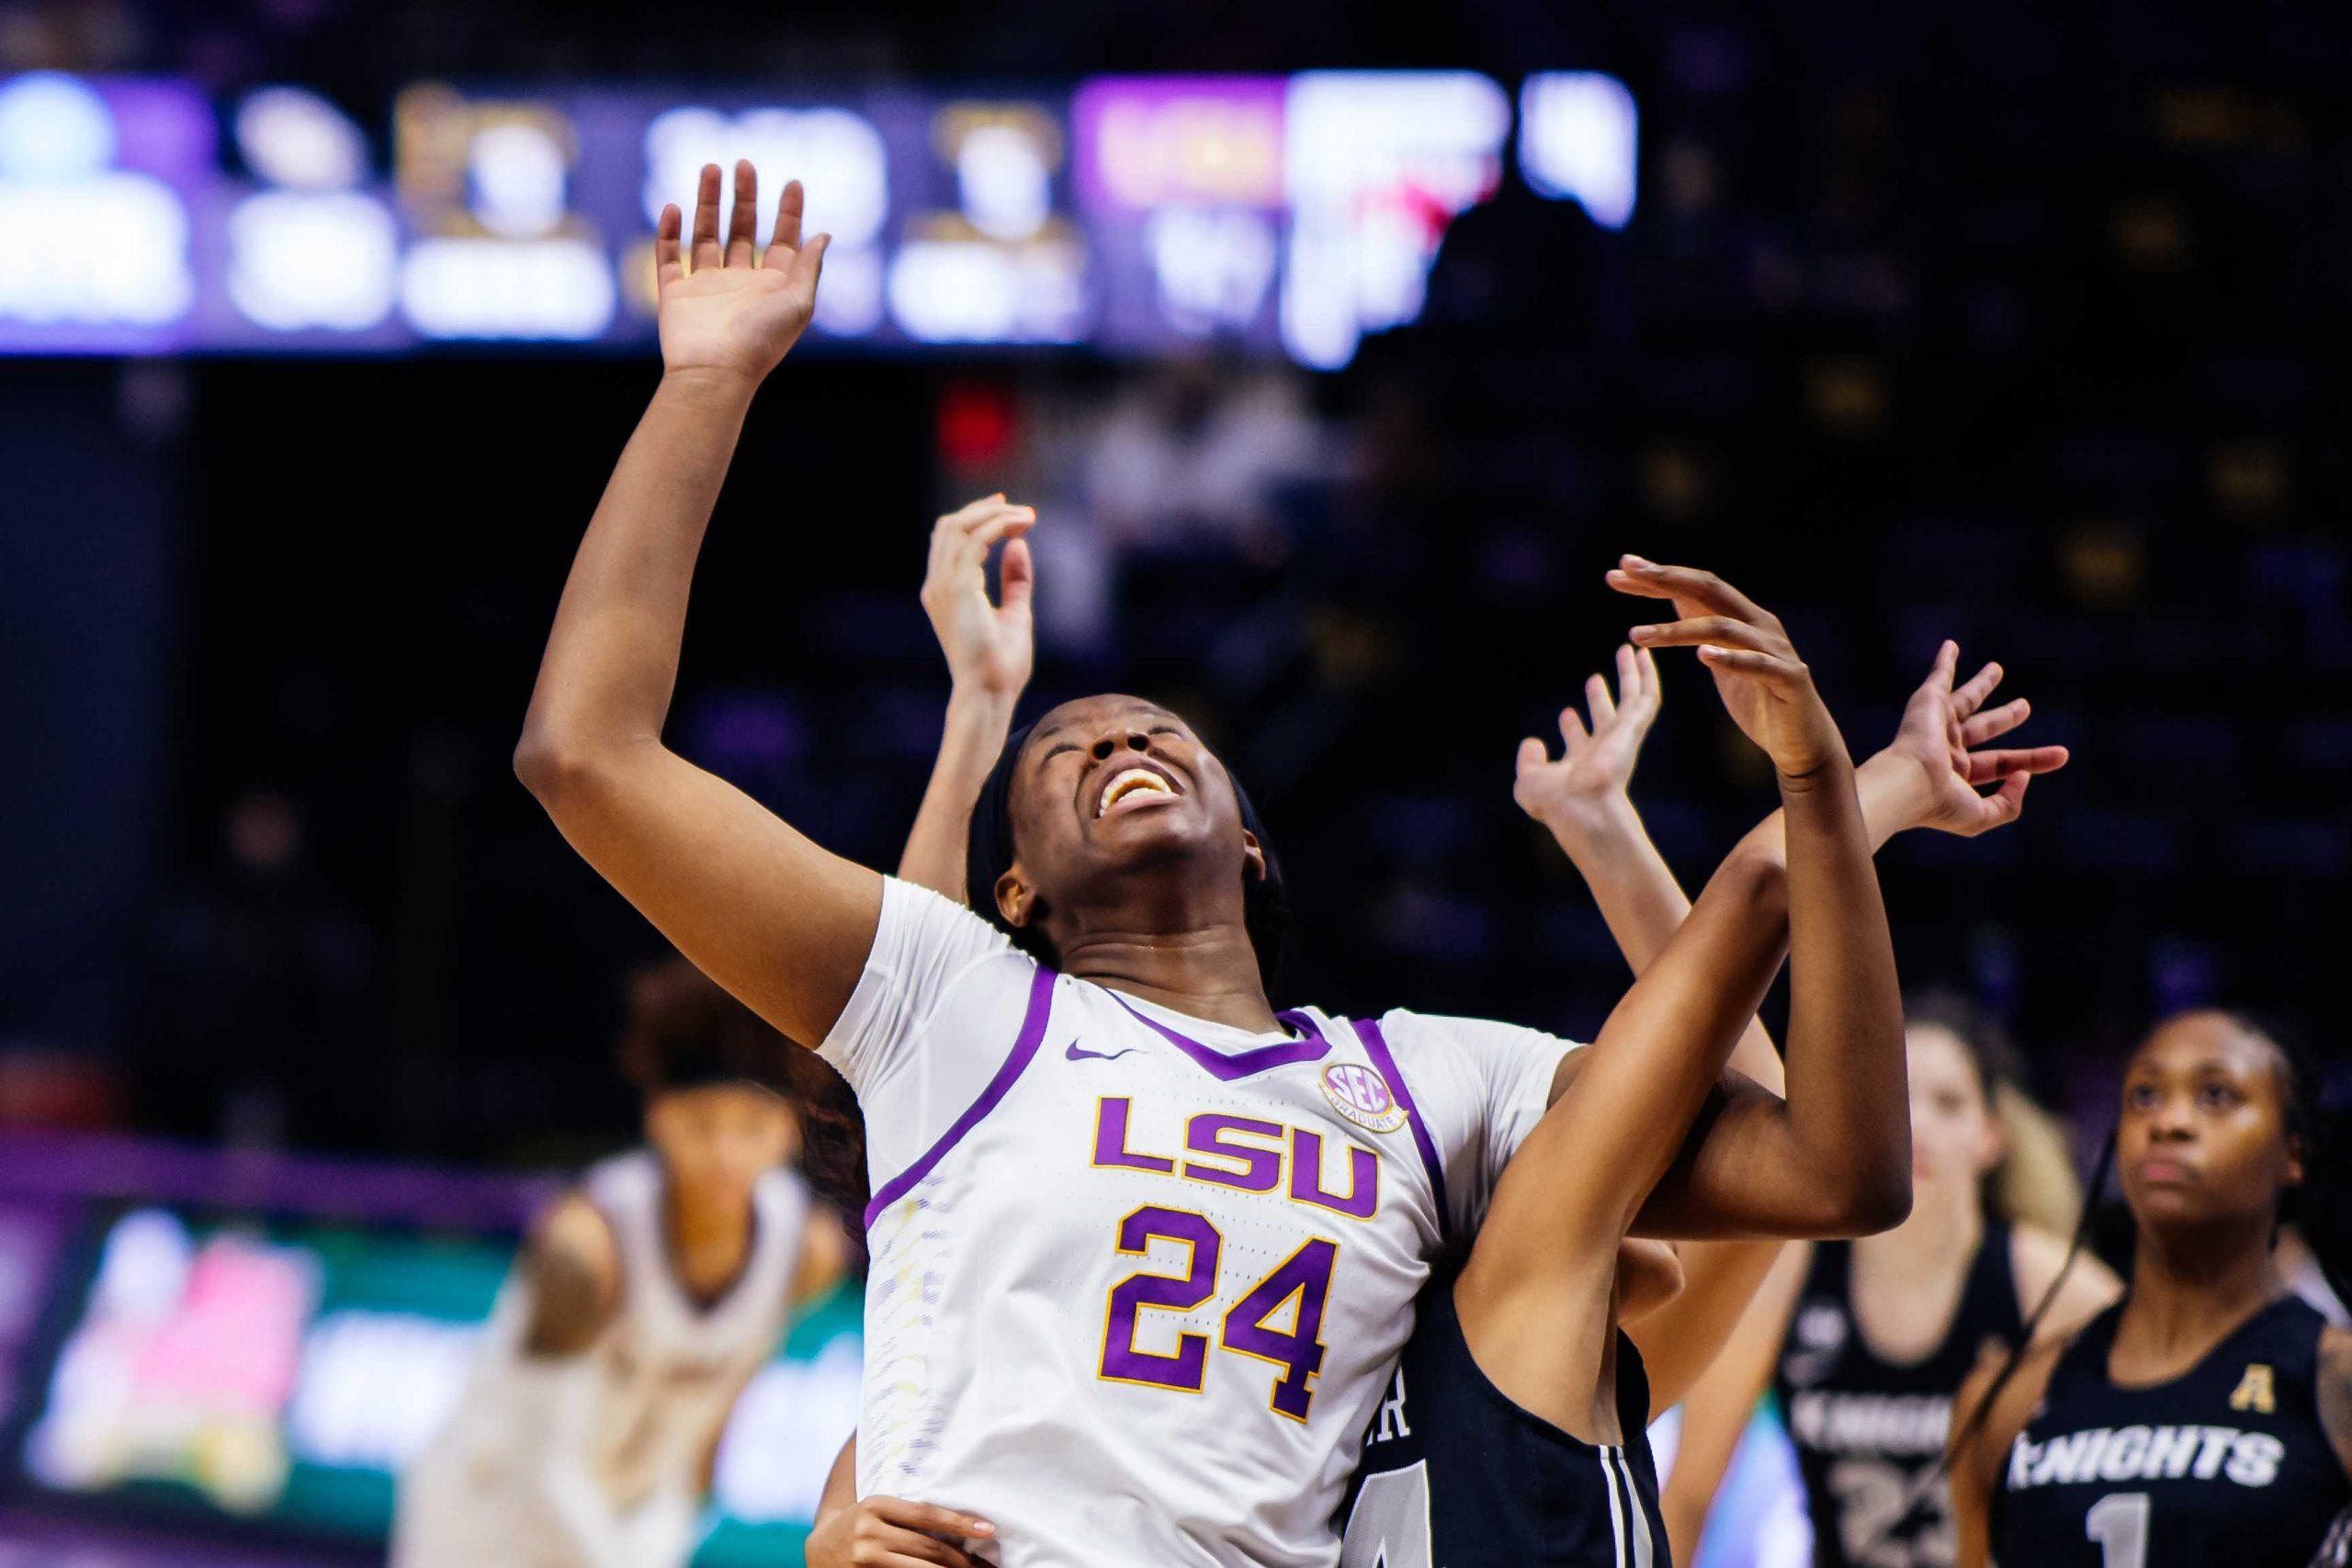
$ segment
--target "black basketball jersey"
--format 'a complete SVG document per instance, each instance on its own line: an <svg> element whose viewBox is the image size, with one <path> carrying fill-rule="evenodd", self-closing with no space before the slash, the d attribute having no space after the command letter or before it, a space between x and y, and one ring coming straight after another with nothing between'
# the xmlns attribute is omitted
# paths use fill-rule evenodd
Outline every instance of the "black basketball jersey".
<svg viewBox="0 0 2352 1568"><path fill-rule="evenodd" d="M1851 1295L1852 1247L1844 1242L1817 1243L1775 1368L1774 1386L1798 1459L1815 1535L1815 1568L1950 1568L1956 1551L1949 1487L1938 1472L1950 1428L1954 1396L1988 1340L2006 1349L2018 1341L2023 1323L2008 1226L1989 1223L1965 1276L1952 1321L1940 1342L1918 1361L1893 1362L1875 1354L1860 1331Z"/></svg>
<svg viewBox="0 0 2352 1568"><path fill-rule="evenodd" d="M2293 1568L2346 1563L2352 1485L2317 1416L2316 1366L2324 1318L2307 1303L2289 1295L2256 1313L2187 1374L2146 1389L2118 1387L2108 1375L2109 1359L2123 1308L2120 1303L2085 1327L2059 1358L2038 1411L2012 1447L1996 1504L1995 1556L2004 1565L2059 1568Z"/></svg>
<svg viewBox="0 0 2352 1568"><path fill-rule="evenodd" d="M1670 1555L1658 1508L1657 1474L1645 1434L1650 1395L1637 1350L1621 1333L1616 1346L1618 1407L1625 1441L1621 1445L1586 1444L1516 1404L1487 1380L1465 1346L1449 1281L1442 1279L1421 1294L1418 1322L1389 1392L1366 1434L1361 1464L1342 1507L1341 1568L1670 1568Z"/></svg>

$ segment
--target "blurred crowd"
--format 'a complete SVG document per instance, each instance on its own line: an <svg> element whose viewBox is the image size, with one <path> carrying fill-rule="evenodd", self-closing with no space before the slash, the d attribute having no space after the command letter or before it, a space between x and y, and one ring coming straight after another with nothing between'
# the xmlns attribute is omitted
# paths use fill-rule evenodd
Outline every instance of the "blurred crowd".
<svg viewBox="0 0 2352 1568"><path fill-rule="evenodd" d="M2335 85L2352 32L2299 6L2163 10L2114 36L2016 4L1930 19L1896 7L1668 8L1567 21L1517 5L1416 25L1461 31L1452 51L1334 6L1184 5L1147 32L1125 9L1020 0L932 30L823 5L744 41L733 72L1021 72L1423 62L1605 65L1644 106L1641 209L1623 234L1506 187L1447 234L1424 314L1331 378L1219 357L1121 366L1068 356L794 369L828 393L775 392L721 512L673 724L679 745L870 863L892 864L928 765L945 684L913 604L929 514L1000 488L1037 504L1042 666L1034 703L1102 686L1139 690L1194 715L1257 795L1299 899L1300 960L1274 991L1342 1010L1400 1003L1590 1032L1621 983L1614 948L1563 859L1508 799L1514 743L1550 728L1633 618L1600 583L1619 550L1713 567L1784 615L1860 752L1875 748L1942 637L2002 663L2074 766L2035 786L2022 824L1984 840L1898 842L1883 863L1906 979L1951 983L2013 1026L2048 1096L2092 1120L2120 1048L2162 1012L2209 999L2289 1014L2329 1045L2332 913L2352 868L2352 500L2335 338L2351 325L2352 130ZM197 371L178 450L194 538L182 606L189 705L159 771L157 852L120 940L125 1006L96 1037L11 1026L18 1062L65 1054L113 1089L33 1102L190 1134L515 1156L597 1137L626 1112L605 1059L619 974L654 938L569 858L503 767L563 561L644 387L643 367L501 369L489 389L447 365ZM425 72L692 71L720 56L721 25L585 7L510 28L517 6L262 0L220 6L0 4L0 66L190 70L236 81L294 75L357 96ZM469 417L521 387L564 434L527 457L562 470L543 511L501 511L498 540L354 579L255 637L269 490L232 429L321 386L361 396L378 442L463 465L399 423ZM1669 670L1666 710L1634 792L1666 854L1693 886L1770 797L1695 671ZM773 539L786 471L771 437L834 487ZM436 628L437 651L345 646L390 618ZM373 667L388 654L408 662L392 701Z"/></svg>

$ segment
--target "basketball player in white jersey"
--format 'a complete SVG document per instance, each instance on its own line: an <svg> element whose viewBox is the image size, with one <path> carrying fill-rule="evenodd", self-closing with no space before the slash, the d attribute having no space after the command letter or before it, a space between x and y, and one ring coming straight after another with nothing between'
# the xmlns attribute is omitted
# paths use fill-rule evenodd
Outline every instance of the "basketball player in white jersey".
<svg viewBox="0 0 2352 1568"><path fill-rule="evenodd" d="M821 1107L830 1077L683 960L672 961L637 977L621 1059L644 1095L645 1147L602 1163L544 1215L495 1308L467 1388L449 1422L401 1479L393 1540L394 1568L681 1568L691 1553L719 1434L742 1386L773 1354L794 1310L841 1278L848 1246L839 1223L791 1166L808 1140L842 1140L839 1115ZM787 1094L763 1087L782 1076Z"/></svg>
<svg viewBox="0 0 2352 1568"><path fill-rule="evenodd" d="M1500 1168L1555 1093L1576 1092L1569 1043L1513 1024L1392 1011L1372 1020L1272 1007L1265 992L1284 923L1278 867L1231 776L1179 716L1129 696L1099 696L1057 707L1006 750L975 815L967 877L975 910L833 855L662 744L695 555L752 393L809 321L824 237L802 244L800 189L787 185L763 262L756 248L752 169L739 164L732 216L722 223L718 169L705 169L689 251L673 207L655 239L664 376L576 554L517 751L517 770L574 846L694 961L790 1037L816 1041L861 1097L875 1181L859 1488L984 1515L996 1528L981 1552L1006 1564L1329 1564L1338 1553L1331 1517L1436 1254L1479 1216ZM1702 1149L1667 1175L1640 1213L1652 1234L1830 1234L1887 1213L1908 1166L1902 1073L1833 1058L1822 1076L1882 1088L1804 1118L1742 1078L1711 1095ZM785 507L766 525L814 527Z"/></svg>
<svg viewBox="0 0 2352 1568"><path fill-rule="evenodd" d="M1022 539L1004 545L1000 603L989 598L984 538L1008 505L1000 494L938 519L922 597L953 678L943 750L899 874L960 899L967 821L1029 671L1034 567ZM1559 716L1566 755L1555 761L1539 740L1522 742L1514 798L1552 832L1585 880L1636 975L1662 953L1692 908L1634 811L1628 789L1641 746L1658 711L1662 689L1650 649L1619 649L1616 692L1599 675L1586 682L1589 720L1571 705ZM2023 723L2030 709L2022 700L1985 706L2003 671L1995 664L1956 687L1956 646L1947 643L1908 704L1894 741L1860 771L1862 809L1873 843L1908 826L1973 836L2016 818L2027 774L2064 765L2063 748L1995 753L1984 746ZM1672 1404L1721 1348L1781 1245L1774 1240L1689 1242L1676 1252L1657 1242L1625 1241L1616 1265L1620 1320L1638 1348L1655 1410ZM988 1523L968 1513L856 1490L854 1437L831 1474L806 1552L812 1568L911 1568L920 1563L967 1564L971 1558L941 1540L984 1534ZM1730 1065L1779 1093L1784 1079L1779 1055L1758 1021L1749 1020ZM2013 779L1998 796L1983 796L1968 779L1976 773Z"/></svg>

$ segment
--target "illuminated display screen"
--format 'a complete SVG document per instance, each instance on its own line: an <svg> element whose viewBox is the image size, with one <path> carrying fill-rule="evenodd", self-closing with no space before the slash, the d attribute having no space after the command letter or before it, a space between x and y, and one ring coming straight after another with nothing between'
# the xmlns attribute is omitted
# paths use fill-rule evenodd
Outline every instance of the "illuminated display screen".
<svg viewBox="0 0 2352 1568"><path fill-rule="evenodd" d="M155 1514L199 1515L314 1534L380 1540L390 1527L396 1476L443 1424L463 1387L477 1338L512 1260L512 1247L487 1241L313 1224L199 1223L168 1207L136 1207L102 1224L85 1267L64 1269L52 1287L66 1309L52 1348L26 1361L16 1468L38 1491ZM701 1568L797 1562L828 1470L856 1418L861 1356L858 1300L854 1283L808 1312L737 1404L713 1472L717 1521L693 1562Z"/></svg>
<svg viewBox="0 0 2352 1568"><path fill-rule="evenodd" d="M784 95L617 86L492 89L420 84L398 96L384 168L362 127L317 94L278 85L218 107L187 83L33 73L0 80L0 353L392 352L437 344L649 344L653 337L649 231L663 202L690 205L699 167L751 157L767 182L762 243L783 177L805 182L810 227L834 234L812 341L841 345L1078 344L1142 355L1203 342L1326 367L1346 364L1363 334L1413 320L1446 226L1518 171L1539 196L1579 202L1605 227L1622 227L1633 211L1636 148L1633 98L1615 79L1589 72L1538 74L1511 90L1476 73L1319 73L1289 76L1096 78L1066 88L954 93L898 88Z"/></svg>

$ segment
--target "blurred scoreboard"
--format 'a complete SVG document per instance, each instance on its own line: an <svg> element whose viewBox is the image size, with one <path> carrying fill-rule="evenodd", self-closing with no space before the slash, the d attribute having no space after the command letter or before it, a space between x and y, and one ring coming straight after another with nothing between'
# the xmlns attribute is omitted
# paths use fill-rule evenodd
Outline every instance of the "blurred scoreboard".
<svg viewBox="0 0 2352 1568"><path fill-rule="evenodd" d="M650 230L664 202L690 206L699 167L752 158L764 181L762 243L784 177L805 182L810 227L833 233L814 338L843 346L1077 344L1141 355L1204 344L1336 368L1365 335L1417 317L1430 265L1451 221L1516 177L1541 197L1577 202L1604 228L1622 228L1634 212L1637 116L1623 85L1600 73L1543 73L1510 87L1480 73L1317 72L1287 76L1107 77L1054 90L937 91L882 86L837 96L592 85L558 90L418 85L399 95L384 138L308 89L277 85L219 103L182 81L30 73L0 79L0 353L398 352L442 343L643 346L653 337Z"/></svg>

